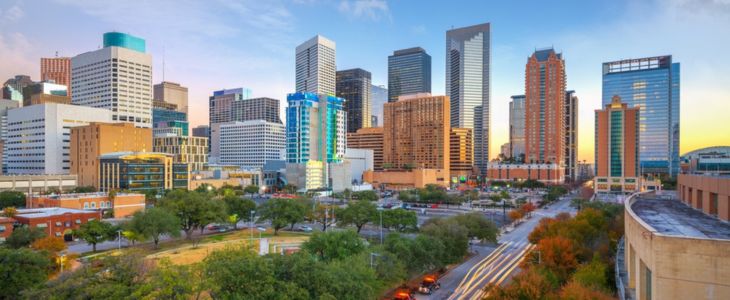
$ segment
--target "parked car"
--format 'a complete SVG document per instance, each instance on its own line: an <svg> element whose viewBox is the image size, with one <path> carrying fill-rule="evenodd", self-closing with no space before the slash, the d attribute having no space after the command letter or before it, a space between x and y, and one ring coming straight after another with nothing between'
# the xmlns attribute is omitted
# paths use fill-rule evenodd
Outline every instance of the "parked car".
<svg viewBox="0 0 730 300"><path fill-rule="evenodd" d="M304 232L311 232L314 230L309 226L303 225L305 226L300 226L299 229Z"/></svg>
<svg viewBox="0 0 730 300"><path fill-rule="evenodd" d="M424 277L422 282L418 289L419 293L427 295L431 295L434 291L440 289L440 283L434 275L428 275Z"/></svg>
<svg viewBox="0 0 730 300"><path fill-rule="evenodd" d="M394 300L414 300L415 298L413 294L408 290L400 290L396 292L393 297Z"/></svg>
<svg viewBox="0 0 730 300"><path fill-rule="evenodd" d="M230 228L226 225L216 224L212 224L207 227L207 229L210 231L225 232L229 230Z"/></svg>

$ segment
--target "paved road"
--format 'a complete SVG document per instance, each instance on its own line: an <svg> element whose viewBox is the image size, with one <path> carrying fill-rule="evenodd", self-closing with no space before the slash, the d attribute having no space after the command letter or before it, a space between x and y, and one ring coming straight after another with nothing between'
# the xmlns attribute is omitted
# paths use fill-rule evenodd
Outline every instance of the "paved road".
<svg viewBox="0 0 730 300"><path fill-rule="evenodd" d="M538 224L540 219L547 217L552 217L561 212L575 212L570 206L570 200L566 198L557 202L547 209L541 209L534 211L532 217L518 226L512 231L501 236L498 241L498 245L494 246L481 245L472 248L479 253L453 270L440 279L442 289L435 291L431 296L417 295L416 299L481 299L484 295L483 288L491 283L502 284L514 275L524 257L535 245L530 244L527 238L529 234Z"/></svg>

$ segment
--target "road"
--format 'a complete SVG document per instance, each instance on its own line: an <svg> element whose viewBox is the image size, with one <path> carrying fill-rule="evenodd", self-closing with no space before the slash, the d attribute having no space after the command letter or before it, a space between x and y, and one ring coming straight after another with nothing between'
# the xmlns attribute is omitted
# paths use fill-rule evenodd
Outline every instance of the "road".
<svg viewBox="0 0 730 300"><path fill-rule="evenodd" d="M429 296L423 295L417 295L416 299L481 299L484 295L483 288L491 283L499 285L505 282L518 271L518 266L528 252L535 247L527 239L528 235L538 224L540 219L554 216L561 212L576 212L569 206L571 200L567 197L555 203L546 209L538 209L532 213L532 217L524 222L508 233L501 235L496 246L479 245L472 248L478 253L467 261L440 278L441 288Z"/></svg>

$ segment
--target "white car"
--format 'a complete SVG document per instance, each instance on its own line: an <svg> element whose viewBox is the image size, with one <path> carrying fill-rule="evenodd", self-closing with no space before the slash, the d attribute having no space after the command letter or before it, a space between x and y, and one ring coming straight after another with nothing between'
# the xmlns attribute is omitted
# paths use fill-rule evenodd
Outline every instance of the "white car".
<svg viewBox="0 0 730 300"><path fill-rule="evenodd" d="M304 232L312 232L313 229L309 226L300 226L300 228L299 229Z"/></svg>

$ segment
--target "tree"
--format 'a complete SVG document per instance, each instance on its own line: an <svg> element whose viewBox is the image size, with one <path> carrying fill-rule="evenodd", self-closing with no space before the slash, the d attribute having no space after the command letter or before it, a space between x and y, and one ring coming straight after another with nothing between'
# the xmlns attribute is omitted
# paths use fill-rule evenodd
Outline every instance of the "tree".
<svg viewBox="0 0 730 300"><path fill-rule="evenodd" d="M0 209L7 207L25 207L26 203L26 197L23 192L15 191L2 191L0 194Z"/></svg>
<svg viewBox="0 0 730 300"><path fill-rule="evenodd" d="M508 216L512 222L516 222L517 221L523 217L523 213L519 210L515 209L514 210L510 210L508 213Z"/></svg>
<svg viewBox="0 0 730 300"><path fill-rule="evenodd" d="M102 242L115 239L116 231L113 225L109 223L96 220L92 220L82 225L78 229L74 231L74 235L82 239L92 246L93 252L96 252L96 245Z"/></svg>
<svg viewBox="0 0 730 300"><path fill-rule="evenodd" d="M537 300L544 299L553 299L555 298L552 292L552 288L548 280L535 269L537 268L530 268L525 270L513 277L511 282L507 286L503 287L492 285L488 285L484 290L492 292L484 299L495 300L528 299L533 299Z"/></svg>
<svg viewBox="0 0 730 300"><path fill-rule="evenodd" d="M145 238L151 238L157 249L161 237L164 235L169 235L175 237L180 237L180 222L176 216L161 208L152 207L143 211L139 211L135 213L127 228L136 234Z"/></svg>
<svg viewBox="0 0 730 300"><path fill-rule="evenodd" d="M139 241L143 241L145 239L143 235L140 233L136 231L131 230L128 228L129 224L128 222L124 227L126 229L122 232L122 236L134 245L135 245L135 243Z"/></svg>
<svg viewBox="0 0 730 300"><path fill-rule="evenodd" d="M595 290L609 290L609 283L607 275L608 267L605 263L601 262L600 257L596 254L590 263L580 265L573 275L572 280L577 282L582 286Z"/></svg>
<svg viewBox="0 0 730 300"><path fill-rule="evenodd" d="M181 229L186 233L186 239L191 240L194 229L204 229L204 227L212 222L225 220L226 214L225 207L221 201L211 200L211 195L207 193L201 193L193 191L180 190L178 189L170 192L160 200L160 207L169 211L175 215L181 223Z"/></svg>
<svg viewBox="0 0 730 300"><path fill-rule="evenodd" d="M329 226L335 223L336 220L335 215L336 206L332 205L327 205L319 203L315 206L314 212L312 210L312 219L322 224L322 231L326 231Z"/></svg>
<svg viewBox="0 0 730 300"><path fill-rule="evenodd" d="M302 245L302 249L314 254L318 255L321 260L328 261L342 259L362 252L365 248L365 244L355 231L349 230L343 231L316 232Z"/></svg>
<svg viewBox="0 0 730 300"><path fill-rule="evenodd" d="M237 229L238 220L243 220L246 222L251 221L251 212L255 211L256 207L256 203L252 200L248 199L243 199L237 196L226 196L222 199L226 205L228 214L232 216L233 215L237 215L237 220L233 224L235 229Z"/></svg>
<svg viewBox="0 0 730 300"><path fill-rule="evenodd" d="M361 200L350 202L346 208L339 211L338 217L339 225L341 226L354 225L357 229L357 233L359 234L363 226L373 220L377 214L377 206L368 200L359 199Z"/></svg>
<svg viewBox="0 0 730 300"><path fill-rule="evenodd" d="M526 203L522 205L520 209L523 213L524 215L529 216L530 216L532 212L536 209L536 206L531 202L526 202Z"/></svg>
<svg viewBox="0 0 730 300"><path fill-rule="evenodd" d="M259 209L259 220L267 220L271 221L272 226L274 229L274 234L278 236L278 231L288 225L293 225L304 220L306 212L306 207L301 203L293 199L289 199L273 198L261 205Z"/></svg>
<svg viewBox="0 0 730 300"><path fill-rule="evenodd" d="M469 213L465 214L457 215L450 217L457 223L467 228L469 238L476 238L484 241L488 241L496 243L499 230L495 224L480 213Z"/></svg>
<svg viewBox="0 0 730 300"><path fill-rule="evenodd" d="M16 228L6 240L5 243L8 247L17 249L27 247L31 245L35 241L46 236L45 231L42 229L35 227L31 228L31 227L24 226L22 227Z"/></svg>
<svg viewBox="0 0 730 300"><path fill-rule="evenodd" d="M594 289L590 287L585 286L576 281L571 281L563 287L560 293L560 299L571 300L607 300L616 299L611 294L599 289Z"/></svg>
<svg viewBox="0 0 730 300"><path fill-rule="evenodd" d="M375 191L371 190L366 190L368 191L362 191L354 192L353 197L359 200L370 201L376 201L379 199L378 195Z"/></svg>
<svg viewBox="0 0 730 300"><path fill-rule="evenodd" d="M31 289L41 285L47 278L50 262L43 254L35 252L29 249L6 249L0 248L0 283L0 299L16 299L20 297L20 291L27 289Z"/></svg>
<svg viewBox="0 0 730 300"><path fill-rule="evenodd" d="M572 242L565 238L558 236L541 239L537 246L537 249L540 253L541 264L547 268L555 272L558 277L563 283L567 275L575 269L578 263Z"/></svg>
<svg viewBox="0 0 730 300"><path fill-rule="evenodd" d="M296 193L297 189L297 187L295 185L291 184L287 184L283 187L283 191L286 193L292 194Z"/></svg>
<svg viewBox="0 0 730 300"><path fill-rule="evenodd" d="M167 259L163 259L150 273L144 282L136 288L132 296L141 299L198 299L207 286L207 281L203 272L202 266L198 264L192 265L174 265Z"/></svg>
<svg viewBox="0 0 730 300"><path fill-rule="evenodd" d="M93 186L79 186L73 189L72 188L72 193L92 193L97 191L95 187Z"/></svg>
<svg viewBox="0 0 730 300"><path fill-rule="evenodd" d="M2 209L3 213L6 216L4 217L12 218L16 216L17 214L17 210L15 207L11 206L10 206Z"/></svg>
<svg viewBox="0 0 730 300"><path fill-rule="evenodd" d="M245 191L243 192L252 196L254 194L259 192L259 186L257 185L249 185L245 187L243 191Z"/></svg>
<svg viewBox="0 0 730 300"><path fill-rule="evenodd" d="M417 226L417 216L416 212L399 208L397 209L391 209L382 211L383 217L383 227L388 228L393 228L400 232L408 230L415 230Z"/></svg>
<svg viewBox="0 0 730 300"><path fill-rule="evenodd" d="M62 239L58 237L46 236L35 241L31 244L31 248L41 251L46 251L52 254L55 254L64 250L68 248Z"/></svg>
<svg viewBox="0 0 730 300"><path fill-rule="evenodd" d="M444 264L452 263L460 260L467 253L469 240L468 238L469 230L463 225L450 218L437 218L425 224L421 228L421 232L426 235L435 238L443 243L445 251L441 259Z"/></svg>

